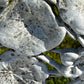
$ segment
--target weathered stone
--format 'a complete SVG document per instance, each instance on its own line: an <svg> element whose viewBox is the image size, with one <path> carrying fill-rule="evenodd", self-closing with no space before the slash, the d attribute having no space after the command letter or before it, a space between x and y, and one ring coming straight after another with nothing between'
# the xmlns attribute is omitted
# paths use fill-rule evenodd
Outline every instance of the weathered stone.
<svg viewBox="0 0 84 84"><path fill-rule="evenodd" d="M84 31L83 33L84 29L84 0L58 0L59 4L58 2L58 7L59 13L63 21L70 26L75 33L80 35L84 35Z"/></svg>
<svg viewBox="0 0 84 84"><path fill-rule="evenodd" d="M65 83L68 84L84 84L84 81L83 81L78 78L78 79L70 81L71 82Z"/></svg>
<svg viewBox="0 0 84 84"><path fill-rule="evenodd" d="M74 74L73 77L75 77L76 78L77 74L79 76L80 80L78 80L82 82L83 81L84 82L84 48L73 49L73 48L65 48L65 49L54 49L54 50L52 50L54 52L60 53L60 58L61 58L61 61L63 65L68 67L68 66L70 67L73 66L72 71L73 71L73 73L69 72L70 69L69 68L67 68L67 71L66 70L64 70L66 73L65 73L68 76ZM78 71L76 69L73 69L73 68L75 68L75 67L78 68ZM75 83L71 83L71 84L75 84ZM76 73L75 75L74 73ZM77 83L77 84L79 84ZM63 69L62 70L63 70ZM68 72L68 73L67 72ZM71 73L71 74L70 73Z"/></svg>
<svg viewBox="0 0 84 84"><path fill-rule="evenodd" d="M19 2L10 13L8 13L6 17L1 21L0 22L0 43L5 46L13 49L20 53L21 53L27 56L36 55L48 50L49 50L55 47L60 44L64 37L66 33L66 31L64 27L60 27L58 26L54 15L49 5L43 0L22 0L22 2Z"/></svg>
<svg viewBox="0 0 84 84"><path fill-rule="evenodd" d="M22 56L19 55L15 52L11 50L8 50L6 51L2 54L0 56L0 84L43 84L44 81L45 83L45 79L48 78L49 75L48 74L47 68L44 63L40 62L35 58L34 57L30 58L29 58Z"/></svg>
<svg viewBox="0 0 84 84"><path fill-rule="evenodd" d="M6 7L7 5L6 4L8 0L0 0L0 6Z"/></svg>

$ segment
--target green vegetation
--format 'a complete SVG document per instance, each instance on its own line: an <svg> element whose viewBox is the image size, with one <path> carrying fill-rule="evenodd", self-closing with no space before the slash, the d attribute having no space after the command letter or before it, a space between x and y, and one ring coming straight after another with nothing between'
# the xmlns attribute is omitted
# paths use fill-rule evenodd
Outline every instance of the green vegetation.
<svg viewBox="0 0 84 84"><path fill-rule="evenodd" d="M77 48L81 46L78 41L74 40L70 37L67 35L66 35L64 39L60 45L55 48L62 48L60 49L72 47L73 48ZM69 81L71 80L69 78L59 77L51 77L53 78L49 77L46 81L46 84L64 84ZM47 55L50 57L55 60L59 63L61 64L61 62L59 54L51 52L52 51L48 51L43 53ZM46 63L46 64L49 70L50 69L54 69L52 66Z"/></svg>
<svg viewBox="0 0 84 84"><path fill-rule="evenodd" d="M78 44L80 43L78 42L75 40L74 40L67 35L66 35L64 39L60 45L55 48L63 48L61 49L70 47L75 48L77 48L82 45ZM46 84L64 84L68 81L70 80L70 79L62 77L51 77L53 78L49 77L46 81ZM50 57L55 60L59 63L61 63L59 54L51 52L52 51L48 51L43 53L47 55ZM4 47L1 47L0 50L0 54L9 48ZM46 64L49 70L50 69L54 69L52 66L46 63Z"/></svg>
<svg viewBox="0 0 84 84"><path fill-rule="evenodd" d="M52 78L50 77L46 80L46 84L64 84L68 81L70 80L68 78L60 77L56 77Z"/></svg>
<svg viewBox="0 0 84 84"><path fill-rule="evenodd" d="M73 48L77 48L82 45L78 44L80 43L76 41L71 38L67 35L66 36L60 45L55 48L62 48L60 49L72 47ZM62 77L52 77L54 78L49 77L46 81L46 84L64 84L68 81L70 80L70 79ZM61 63L59 54L51 52L52 51L48 51L43 53L55 60L59 63ZM9 48L3 47L1 48L0 49L0 54ZM55 69L53 67L48 64L46 64L49 70L50 69ZM56 13L57 16L58 14L57 9L55 6L54 9ZM0 7L0 11L2 8L3 7ZM9 0L9 1L10 1L11 0Z"/></svg>
<svg viewBox="0 0 84 84"><path fill-rule="evenodd" d="M0 50L0 54L9 48L4 47L1 47Z"/></svg>

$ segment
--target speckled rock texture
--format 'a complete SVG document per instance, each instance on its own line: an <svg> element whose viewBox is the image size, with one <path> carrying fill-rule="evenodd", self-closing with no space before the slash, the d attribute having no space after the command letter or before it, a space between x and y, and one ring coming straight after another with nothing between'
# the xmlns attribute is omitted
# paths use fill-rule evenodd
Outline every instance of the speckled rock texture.
<svg viewBox="0 0 84 84"><path fill-rule="evenodd" d="M67 27L66 28L68 33L73 39L78 40L83 47L84 47L84 31L83 33L84 29L84 0L73 0L75 1L71 0L58 0L56 5L58 9L60 18L61 18L62 22L64 22L64 23Z"/></svg>
<svg viewBox="0 0 84 84"><path fill-rule="evenodd" d="M0 43L1 43L5 46L11 48L15 50L19 53L29 56L37 55L43 52L51 49L55 47L60 44L64 37L66 33L66 31L64 27L62 27L58 26L57 21L56 23L55 17L49 5L43 0L23 0L21 1L8 13L6 17L5 16L1 22L0 20Z"/></svg>
<svg viewBox="0 0 84 84"><path fill-rule="evenodd" d="M2 0L0 2L0 6L2 6L2 10L0 12L0 47L4 46L10 48L4 52L0 55L0 84L45 84L45 80L50 76L58 76L56 77L63 76L69 78L76 79L70 84L83 84L84 82L84 48L76 49L69 48L63 49L56 49L55 47L59 45L62 41L66 34L66 31L73 38L79 41L83 48L84 46L84 23L84 12L83 14L84 8L84 0L13 0L9 3L7 5L7 1L9 2L9 0ZM55 53L55 52L60 54L60 56L62 64L60 64L51 58L43 54L43 52L47 51L50 50ZM46 66L43 61L53 66L55 70L48 70ZM57 13L56 15L54 11L58 12ZM56 10L52 10L54 9L54 6Z"/></svg>
<svg viewBox="0 0 84 84"><path fill-rule="evenodd" d="M58 4L59 13L63 21L71 27L76 34L84 35L84 31L83 33L84 29L84 0L57 0L59 1Z"/></svg>
<svg viewBox="0 0 84 84"><path fill-rule="evenodd" d="M41 61L40 61L36 58L37 56L38 55L45 51L50 50L60 44L64 37L65 37L66 31L64 27L59 26L56 20L55 16L52 11L50 6L49 6L45 0L19 0L19 3L18 0L12 0L13 2L14 3L10 3L5 9L6 3L6 1L3 2L3 5L0 4L0 5L4 7L3 10L0 15L0 47L4 46L12 49L6 51L0 55L0 84L45 84L45 80L49 77L49 73L45 64ZM55 1L49 0L50 2L55 4L57 2ZM15 3L17 5L14 7ZM2 3L1 0L0 2Z"/></svg>
<svg viewBox="0 0 84 84"><path fill-rule="evenodd" d="M35 57L29 58L22 56L18 55L15 51L11 50L8 50L6 51L0 55L0 84L43 84L45 83L45 79L48 78L49 75L48 74L47 68L44 63L41 62L36 59Z"/></svg>
<svg viewBox="0 0 84 84"><path fill-rule="evenodd" d="M6 7L6 2L9 0L0 0L0 6Z"/></svg>

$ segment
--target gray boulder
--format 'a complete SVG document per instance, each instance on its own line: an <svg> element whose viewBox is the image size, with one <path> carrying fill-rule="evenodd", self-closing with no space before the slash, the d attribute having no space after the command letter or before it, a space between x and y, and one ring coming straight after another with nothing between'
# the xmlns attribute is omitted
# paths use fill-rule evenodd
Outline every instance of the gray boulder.
<svg viewBox="0 0 84 84"><path fill-rule="evenodd" d="M21 0L23 1L19 1L19 3L5 16L4 16L3 20L0 21L0 43L4 46L11 48L17 51L18 53L23 54L27 56L30 56L37 55L45 51L50 50L60 44L64 37L66 33L66 31L64 27L58 26L57 22L56 21L55 17L49 5L43 0Z"/></svg>
<svg viewBox="0 0 84 84"><path fill-rule="evenodd" d="M44 84L46 79L47 77L48 79L49 74L48 76L48 72L47 68L44 63L43 63L39 61L34 57L27 58L27 57L22 56L18 55L15 51L9 50L6 51L0 55L0 84Z"/></svg>
<svg viewBox="0 0 84 84"><path fill-rule="evenodd" d="M58 8L60 16L65 23L70 26L73 31L77 34L82 35L84 35L84 31L83 33L84 29L84 0L58 0L58 5L57 3L58 7Z"/></svg>

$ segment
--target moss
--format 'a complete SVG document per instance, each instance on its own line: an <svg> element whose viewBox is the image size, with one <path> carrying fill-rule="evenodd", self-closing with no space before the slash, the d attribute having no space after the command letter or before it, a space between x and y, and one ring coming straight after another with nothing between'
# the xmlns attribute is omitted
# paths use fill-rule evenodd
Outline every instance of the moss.
<svg viewBox="0 0 84 84"><path fill-rule="evenodd" d="M1 47L0 50L0 54L9 48L4 47Z"/></svg>
<svg viewBox="0 0 84 84"><path fill-rule="evenodd" d="M75 40L73 40L67 33L64 39L60 45L55 48L63 48L61 49L66 48L67 48L71 47L76 49L77 48L81 46L79 42Z"/></svg>
<svg viewBox="0 0 84 84"><path fill-rule="evenodd" d="M59 15L59 14L57 10L56 6L53 7L55 13L57 14L55 15Z"/></svg>
<svg viewBox="0 0 84 84"><path fill-rule="evenodd" d="M79 48L77 47L81 46L78 41L74 40L67 35L66 36L60 45L55 48L61 48L61 49L70 47L75 48ZM46 84L64 84L68 81L70 80L70 79L62 77L52 77L54 78L49 77L46 81ZM43 53L47 55L50 57L55 60L59 63L61 64L61 62L59 54L51 52L52 51L48 51ZM3 47L1 48L0 49L0 54L9 48ZM49 65L50 64L44 63L47 65L48 69L53 69L55 68ZM54 5L54 10L57 16L58 15L59 15L56 7ZM2 8L3 7L0 7L0 11ZM9 4L10 2L12 0L9 0Z"/></svg>
<svg viewBox="0 0 84 84"><path fill-rule="evenodd" d="M52 78L50 77L46 80L46 84L64 84L68 81L70 80L67 78L66 79L63 77L56 77Z"/></svg>
<svg viewBox="0 0 84 84"><path fill-rule="evenodd" d="M50 78L50 77L46 80L46 84L54 84L53 78Z"/></svg>
<svg viewBox="0 0 84 84"><path fill-rule="evenodd" d="M75 40L74 40L67 34L61 44L55 48L61 48L61 49L70 47L75 48L77 48L81 46L79 42ZM54 78L49 77L46 81L46 84L64 84L70 80L69 78L61 77L52 77ZM61 62L59 54L51 52L52 51L46 51L48 52L44 52L44 54L50 57L55 60L59 63L61 64ZM54 69L55 68L50 65L46 63L46 64L49 70L50 69Z"/></svg>

